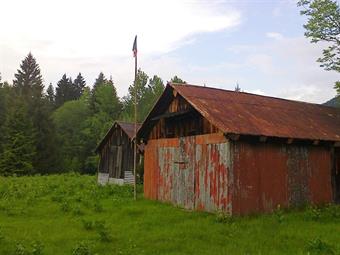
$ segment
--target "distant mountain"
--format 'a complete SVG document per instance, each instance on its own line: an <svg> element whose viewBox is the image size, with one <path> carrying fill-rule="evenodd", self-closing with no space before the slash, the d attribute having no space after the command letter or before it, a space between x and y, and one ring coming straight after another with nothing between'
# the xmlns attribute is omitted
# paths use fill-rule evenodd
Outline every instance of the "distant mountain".
<svg viewBox="0 0 340 255"><path fill-rule="evenodd" d="M340 95L337 96L328 101L323 104L324 105L334 107L339 107L340 109Z"/></svg>

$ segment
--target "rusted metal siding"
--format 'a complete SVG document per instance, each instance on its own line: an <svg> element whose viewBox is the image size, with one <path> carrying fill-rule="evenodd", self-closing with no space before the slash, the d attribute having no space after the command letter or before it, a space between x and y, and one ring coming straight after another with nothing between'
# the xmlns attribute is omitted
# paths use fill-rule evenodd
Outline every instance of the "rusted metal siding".
<svg viewBox="0 0 340 255"><path fill-rule="evenodd" d="M302 205L306 203L310 203L319 204L332 202L331 171L331 164L330 149L326 147L293 145L265 143L250 143L238 141L233 143L232 147L233 155L233 171L235 179L234 191L232 200L233 204L233 214L247 214L257 212L270 212L275 209L279 205L283 207Z"/></svg>
<svg viewBox="0 0 340 255"><path fill-rule="evenodd" d="M173 203L187 209L193 209L209 211L215 211L219 209L231 212L231 197L229 180L232 175L230 171L232 162L231 163L230 147L229 143L222 134L203 135L168 139L149 140L145 150L145 156L144 193L145 197Z"/></svg>
<svg viewBox="0 0 340 255"><path fill-rule="evenodd" d="M223 132L247 135L260 135L272 137L305 139L310 140L340 141L340 110L336 108L327 106L295 101L240 92L231 91L213 88L191 85L180 85L170 84L169 86L188 101L195 109L211 123Z"/></svg>
<svg viewBox="0 0 340 255"><path fill-rule="evenodd" d="M145 197L173 203L184 208L208 211L222 210L237 215L261 212L270 212L280 206L285 207L302 205L306 203L322 204L332 202L331 171L331 155L329 147L300 145L292 145L276 143L252 143L245 141L229 141L221 133L168 139L149 140L145 152L145 172L144 187Z"/></svg>

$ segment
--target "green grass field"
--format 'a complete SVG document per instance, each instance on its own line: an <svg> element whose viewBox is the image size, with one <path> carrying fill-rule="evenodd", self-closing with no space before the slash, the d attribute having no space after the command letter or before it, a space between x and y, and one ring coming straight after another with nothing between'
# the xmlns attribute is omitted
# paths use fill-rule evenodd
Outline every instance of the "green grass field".
<svg viewBox="0 0 340 255"><path fill-rule="evenodd" d="M96 185L95 177L66 174L65 175L0 178L0 254L192 254L340 254L340 206L328 206L320 209L310 207L303 210L286 212L279 210L270 215L231 218L222 214L211 214L199 212L190 212L170 205L143 199L140 192L138 202L132 201L132 187L107 186L103 187Z"/></svg>

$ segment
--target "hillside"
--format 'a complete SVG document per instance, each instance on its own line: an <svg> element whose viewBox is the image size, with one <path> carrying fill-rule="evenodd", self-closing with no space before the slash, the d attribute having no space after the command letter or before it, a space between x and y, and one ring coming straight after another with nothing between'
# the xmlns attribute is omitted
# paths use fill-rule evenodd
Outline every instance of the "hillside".
<svg viewBox="0 0 340 255"><path fill-rule="evenodd" d="M324 103L324 105L334 107L339 107L340 109L340 97L339 95L335 97Z"/></svg>

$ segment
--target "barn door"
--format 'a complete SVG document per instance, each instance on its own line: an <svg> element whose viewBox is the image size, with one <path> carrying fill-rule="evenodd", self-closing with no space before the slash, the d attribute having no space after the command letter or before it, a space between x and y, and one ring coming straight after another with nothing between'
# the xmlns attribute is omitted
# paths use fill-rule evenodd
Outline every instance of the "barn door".
<svg viewBox="0 0 340 255"><path fill-rule="evenodd" d="M179 146L167 147L160 147L158 151L159 153L158 157L159 161L159 182L158 199L166 201L170 201L175 204L188 209L194 209L195 202L194 185L194 158L191 154L195 151L192 147L191 143L184 143L184 139L180 138Z"/></svg>

